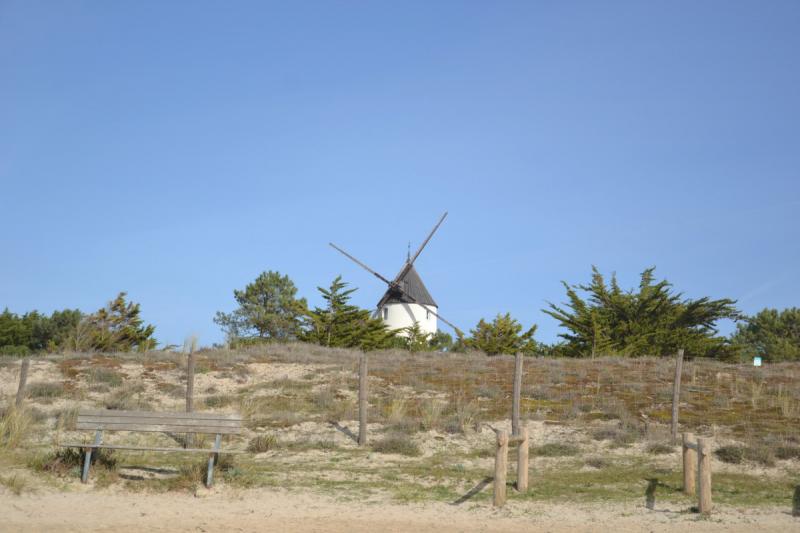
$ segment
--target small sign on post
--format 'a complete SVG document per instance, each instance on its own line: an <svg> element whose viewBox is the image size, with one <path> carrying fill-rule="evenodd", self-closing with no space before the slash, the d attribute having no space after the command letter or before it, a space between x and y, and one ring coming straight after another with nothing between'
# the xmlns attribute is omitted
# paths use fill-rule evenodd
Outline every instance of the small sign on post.
<svg viewBox="0 0 800 533"><path fill-rule="evenodd" d="M755 356L753 359L753 366L757 367L761 367L762 365L762 357L758 356Z"/></svg>

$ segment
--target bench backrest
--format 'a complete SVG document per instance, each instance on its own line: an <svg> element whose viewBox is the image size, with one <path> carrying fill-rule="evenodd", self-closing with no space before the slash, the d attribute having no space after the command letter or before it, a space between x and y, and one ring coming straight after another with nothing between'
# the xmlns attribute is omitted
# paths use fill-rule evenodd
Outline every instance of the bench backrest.
<svg viewBox="0 0 800 533"><path fill-rule="evenodd" d="M222 434L239 434L242 426L242 417L237 414L214 413L156 412L105 410L80 410L77 417L76 429L83 430L126 431L150 432L191 433Z"/></svg>

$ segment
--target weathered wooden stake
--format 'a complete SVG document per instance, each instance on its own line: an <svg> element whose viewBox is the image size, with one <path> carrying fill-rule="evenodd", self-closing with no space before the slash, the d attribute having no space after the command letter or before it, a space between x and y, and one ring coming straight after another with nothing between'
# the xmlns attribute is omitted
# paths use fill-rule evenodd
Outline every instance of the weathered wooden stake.
<svg viewBox="0 0 800 533"><path fill-rule="evenodd" d="M498 430L496 433L497 439L497 443L495 463L494 484L494 489L493 500L494 506L501 507L505 504L506 500L507 461L509 440L508 433L504 430Z"/></svg>
<svg viewBox="0 0 800 533"><path fill-rule="evenodd" d="M678 423L679 409L682 369L683 363L684 351L683 349L679 349L676 356L676 364L673 388L672 417L671 424L671 434L673 444L677 443L678 435Z"/></svg>
<svg viewBox="0 0 800 533"><path fill-rule="evenodd" d="M529 437L527 428L523 427L520 430L521 441L518 448L518 459L517 464L518 468L517 477L517 490L520 492L526 492L528 488L529 450Z"/></svg>
<svg viewBox="0 0 800 533"><path fill-rule="evenodd" d="M22 362L21 365L18 389L15 400L15 405L17 408L21 407L26 393L26 389L27 379L30 363L30 359L26 357Z"/></svg>
<svg viewBox="0 0 800 533"><path fill-rule="evenodd" d="M698 438L697 444L698 450L698 474L699 482L698 509L701 514L710 514L712 509L711 462L711 450L710 445L706 439Z"/></svg>
<svg viewBox="0 0 800 533"><path fill-rule="evenodd" d="M367 372L367 355L363 354L360 358L359 363L359 391L358 395L359 407L359 431L358 442L359 446L366 446L367 442L367 405L368 401Z"/></svg>
<svg viewBox="0 0 800 533"><path fill-rule="evenodd" d="M519 435L520 427L520 403L521 395L523 354L518 352L515 356L515 363L513 387L512 410L512 435L516 436Z"/></svg>
<svg viewBox="0 0 800 533"><path fill-rule="evenodd" d="M696 495L696 477L695 473L697 465L697 453L690 445L696 444L693 433L683 433L683 492L690 496Z"/></svg>
<svg viewBox="0 0 800 533"><path fill-rule="evenodd" d="M190 349L188 356L187 369L186 403L186 412L189 413L193 412L193 395L194 385L195 363L194 345ZM193 446L194 438L194 434L187 432L185 440L185 447L188 448Z"/></svg>

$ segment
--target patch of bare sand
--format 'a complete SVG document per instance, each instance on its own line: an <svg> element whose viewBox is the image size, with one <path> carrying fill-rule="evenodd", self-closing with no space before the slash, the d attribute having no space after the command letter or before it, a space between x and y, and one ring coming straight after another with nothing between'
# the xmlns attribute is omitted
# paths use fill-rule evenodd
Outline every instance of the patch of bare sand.
<svg viewBox="0 0 800 533"><path fill-rule="evenodd" d="M512 503L502 510L494 510L486 502L455 505L445 503L401 504L371 500L343 502L317 494L267 490L223 490L202 491L196 496L185 494L125 494L108 491L41 493L17 497L4 493L0 499L0 529L10 532L25 531L244 531L363 532L384 531L446 532L465 531L509 531L514 530L559 532L613 530L617 533L640 531L675 532L688 530L701 532L798 531L800 519L794 518L783 509L740 510L718 506L711 518L703 519L677 508L646 509L643 504L570 505L566 504Z"/></svg>

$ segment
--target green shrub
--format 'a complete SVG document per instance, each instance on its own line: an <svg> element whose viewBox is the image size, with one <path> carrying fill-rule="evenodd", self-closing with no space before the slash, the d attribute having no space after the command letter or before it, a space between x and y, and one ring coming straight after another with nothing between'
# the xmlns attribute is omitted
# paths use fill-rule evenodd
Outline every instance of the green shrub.
<svg viewBox="0 0 800 533"><path fill-rule="evenodd" d="M573 456L579 454L580 450L577 446L569 444L552 442L554 443L547 443L534 449L534 453L539 456L548 457L552 457Z"/></svg>
<svg viewBox="0 0 800 533"><path fill-rule="evenodd" d="M775 453L775 457L782 460L793 459L800 459L800 447L792 446L782 446L777 448Z"/></svg>
<svg viewBox="0 0 800 533"><path fill-rule="evenodd" d="M674 450L673 446L667 444L661 443L651 443L646 446L646 451L651 454L657 455L666 454L671 454Z"/></svg>
<svg viewBox="0 0 800 533"><path fill-rule="evenodd" d="M31 352L30 348L27 346L6 345L1 347L0 348L0 356L17 356L21 357L29 355Z"/></svg>
<svg viewBox="0 0 800 533"><path fill-rule="evenodd" d="M720 461L732 464L741 464L745 455L743 446L729 445L718 448L714 453Z"/></svg>
<svg viewBox="0 0 800 533"><path fill-rule="evenodd" d="M225 407L233 403L238 399L232 395L216 395L206 397L204 401L205 406L212 409Z"/></svg>
<svg viewBox="0 0 800 533"><path fill-rule="evenodd" d="M412 441L409 436L397 433L388 435L381 440L373 444L372 448L374 452L389 454L389 453L398 454L409 456L417 456L421 455L421 451L416 443Z"/></svg>

